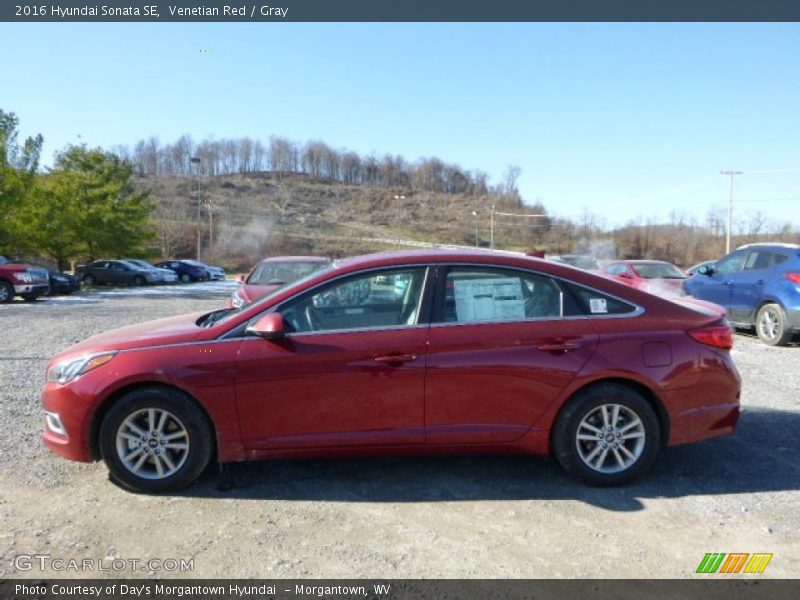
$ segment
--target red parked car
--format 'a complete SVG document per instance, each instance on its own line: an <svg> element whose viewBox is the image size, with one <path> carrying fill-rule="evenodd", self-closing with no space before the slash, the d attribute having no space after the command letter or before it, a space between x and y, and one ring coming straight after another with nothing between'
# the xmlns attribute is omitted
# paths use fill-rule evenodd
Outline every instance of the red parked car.
<svg viewBox="0 0 800 600"><path fill-rule="evenodd" d="M602 270L607 274L630 286L659 295L670 297L683 295L682 283L688 276L676 266L666 261L650 260L621 260L609 264Z"/></svg>
<svg viewBox="0 0 800 600"><path fill-rule="evenodd" d="M651 295L587 272L524 255L484 251L426 251L379 254L345 260L282 288L246 307L169 318L117 329L88 339L50 359L43 397L46 445L61 456L82 462L103 458L115 480L133 490L152 492L173 490L192 483L213 459L223 462L286 457L481 452L552 454L570 472L592 484L611 485L629 481L649 469L661 448L732 433L739 417L740 379L730 355L732 329L720 315Z"/></svg>
<svg viewBox="0 0 800 600"><path fill-rule="evenodd" d="M247 276L237 278L242 285L232 295L227 305L231 308L238 308L257 300L278 288L302 278L330 264L330 258L311 256L285 256L267 258L258 263Z"/></svg>

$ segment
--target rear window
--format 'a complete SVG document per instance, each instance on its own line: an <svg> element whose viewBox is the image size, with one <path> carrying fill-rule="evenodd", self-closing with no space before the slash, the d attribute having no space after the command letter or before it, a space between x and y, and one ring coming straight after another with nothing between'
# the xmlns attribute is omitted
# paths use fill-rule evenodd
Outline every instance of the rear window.
<svg viewBox="0 0 800 600"><path fill-rule="evenodd" d="M574 296L582 314L591 316L614 315L621 315L634 313L638 308L634 305L626 302L622 300L601 292L570 282L565 285Z"/></svg>

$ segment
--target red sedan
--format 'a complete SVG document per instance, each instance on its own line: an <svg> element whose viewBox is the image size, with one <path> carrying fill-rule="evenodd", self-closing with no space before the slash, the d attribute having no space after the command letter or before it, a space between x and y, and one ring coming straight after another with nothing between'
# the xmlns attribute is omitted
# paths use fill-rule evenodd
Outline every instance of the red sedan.
<svg viewBox="0 0 800 600"><path fill-rule="evenodd" d="M602 271L607 274L630 286L659 295L670 297L683 295L681 286L687 275L676 266L666 261L650 260L620 260L607 265Z"/></svg>
<svg viewBox="0 0 800 600"><path fill-rule="evenodd" d="M296 281L330 264L330 258L311 256L285 256L267 258L258 263L246 277L237 278L242 285L232 295L228 305L231 308L237 308L256 301L286 284Z"/></svg>
<svg viewBox="0 0 800 600"><path fill-rule="evenodd" d="M739 417L740 379L729 352L732 345L732 328L718 314L651 295L602 277L544 260L500 252L428 251L380 254L344 260L242 308L169 318L118 329L88 339L50 359L43 397L46 446L66 458L85 462L103 458L115 480L134 491L158 492L177 489L194 481L213 458L225 462L286 457L479 452L553 454L568 471L592 484L611 485L629 481L649 469L661 448L732 433Z"/></svg>

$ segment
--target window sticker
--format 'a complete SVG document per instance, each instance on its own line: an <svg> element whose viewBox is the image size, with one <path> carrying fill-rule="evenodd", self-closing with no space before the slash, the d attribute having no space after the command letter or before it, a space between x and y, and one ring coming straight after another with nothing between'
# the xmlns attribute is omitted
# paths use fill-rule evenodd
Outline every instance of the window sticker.
<svg viewBox="0 0 800 600"><path fill-rule="evenodd" d="M456 307L456 316L458 321L512 320L525 318L525 307L520 278L508 277L502 278L490 278L455 280L454 285L454 291Z"/></svg>
<svg viewBox="0 0 800 600"><path fill-rule="evenodd" d="M589 298L590 309L591 313L595 314L608 312L607 303L606 298Z"/></svg>

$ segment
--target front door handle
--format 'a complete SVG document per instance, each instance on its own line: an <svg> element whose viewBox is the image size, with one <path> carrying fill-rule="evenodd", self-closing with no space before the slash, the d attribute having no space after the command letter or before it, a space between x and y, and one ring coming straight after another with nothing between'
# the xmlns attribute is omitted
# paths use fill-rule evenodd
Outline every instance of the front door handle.
<svg viewBox="0 0 800 600"><path fill-rule="evenodd" d="M419 356L412 354L395 354L391 355L378 356L373 359L377 363L391 365L399 365L416 360Z"/></svg>
<svg viewBox="0 0 800 600"><path fill-rule="evenodd" d="M538 345L537 349L541 351L556 353L565 353L569 351L578 349L581 347L581 343L576 341L556 341Z"/></svg>

